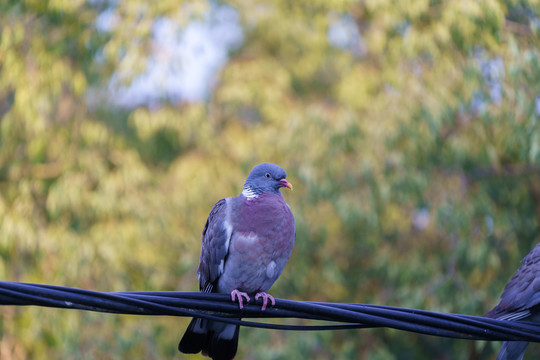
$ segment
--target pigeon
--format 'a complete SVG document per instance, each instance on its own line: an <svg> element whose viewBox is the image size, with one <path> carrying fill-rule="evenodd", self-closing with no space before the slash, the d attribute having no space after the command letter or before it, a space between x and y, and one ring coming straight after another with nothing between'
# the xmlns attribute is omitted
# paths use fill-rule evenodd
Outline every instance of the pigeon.
<svg viewBox="0 0 540 360"><path fill-rule="evenodd" d="M507 284L501 296L500 303L484 316L496 319L505 320L518 320L525 321L540 322L540 310L538 306L540 303L540 244L537 244L533 250L521 261L522 265ZM527 341L504 341L498 355L497 360L521 360L528 345Z"/></svg>
<svg viewBox="0 0 540 360"><path fill-rule="evenodd" d="M292 251L296 234L294 218L290 208L283 198L279 188L285 187L292 190L292 186L286 179L287 174L280 166L263 162L252 169L239 196L226 198L217 202L211 210L203 230L200 263L197 271L200 291L230 294L232 302L238 302L240 310L254 295L255 300L262 299L262 312L268 304L275 305L275 299L267 292L280 275ZM193 318L178 346L179 352L195 354L199 352L215 360L231 360L236 355L239 335L239 325L225 323L199 318Z"/></svg>

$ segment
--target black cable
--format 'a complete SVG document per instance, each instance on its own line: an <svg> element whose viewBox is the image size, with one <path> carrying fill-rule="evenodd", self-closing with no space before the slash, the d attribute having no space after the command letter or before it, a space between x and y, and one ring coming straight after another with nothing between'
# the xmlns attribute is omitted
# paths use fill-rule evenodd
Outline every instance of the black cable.
<svg viewBox="0 0 540 360"><path fill-rule="evenodd" d="M252 327L283 330L330 330L386 327L436 336L475 340L500 340L540 342L540 325L526 322L504 321L469 315L442 313L420 310L377 305L294 301L276 298L276 305L261 312L260 304L247 304L241 311L228 295L193 292L167 292L163 291L145 292L102 292L59 286L0 281L0 305L18 305L63 308L122 314L199 317ZM288 318L332 322L332 324L303 325L277 324L240 320L240 318Z"/></svg>

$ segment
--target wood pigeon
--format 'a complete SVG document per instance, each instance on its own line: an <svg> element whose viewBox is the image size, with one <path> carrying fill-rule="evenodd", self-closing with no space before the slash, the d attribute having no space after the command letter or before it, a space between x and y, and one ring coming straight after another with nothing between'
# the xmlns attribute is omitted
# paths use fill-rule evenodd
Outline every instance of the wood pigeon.
<svg viewBox="0 0 540 360"><path fill-rule="evenodd" d="M499 304L491 310L484 316L502 320L518 320L525 321L540 322L540 244L537 244L533 250L521 261L522 265L507 284L501 296ZM527 341L504 341L498 355L497 360L521 360L528 345Z"/></svg>
<svg viewBox="0 0 540 360"><path fill-rule="evenodd" d="M230 294L233 302L238 300L239 308L243 309L244 299L248 302L254 294L256 300L263 298L262 312L266 309L269 300L275 306L275 299L266 293L280 275L292 251L295 238L295 221L289 206L283 198L279 188L286 187L292 190L292 186L286 179L286 172L279 166L263 162L252 169L239 196L226 198L217 202L212 209L203 230L202 243L198 276L200 291ZM229 360L234 358L237 350L239 331L239 326L198 318L193 318L178 346L179 351L185 353L201 353L215 360Z"/></svg>

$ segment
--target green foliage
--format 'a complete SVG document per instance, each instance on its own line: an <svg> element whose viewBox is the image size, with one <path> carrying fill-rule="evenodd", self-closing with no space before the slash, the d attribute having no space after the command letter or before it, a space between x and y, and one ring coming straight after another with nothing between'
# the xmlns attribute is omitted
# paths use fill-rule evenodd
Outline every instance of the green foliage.
<svg viewBox="0 0 540 360"><path fill-rule="evenodd" d="M221 197L237 195L251 166L268 160L284 166L296 191L284 194L297 219L297 239L293 256L272 292L279 297L304 300L363 302L481 315L493 306L508 279L540 237L540 124L537 100L540 93L538 1L308 1L226 2L239 12L246 39L223 70L209 102L120 110L98 100L113 71L125 82L143 68L150 49L151 26L155 17L166 16L184 26L193 18L202 18L211 3L198 1L117 2L117 22L108 33L96 31L95 20L105 3L77 1L25 1L0 2L0 274L2 279L66 285L106 291L139 290L195 290L201 231L211 206ZM188 320L104 315L51 309L0 308L0 357L8 359L40 358L170 358L176 355L176 344ZM327 333L288 333L242 329L239 358L391 359L484 358L493 355L496 345L428 337L390 330L346 331ZM358 54L332 46L326 37L332 23L346 14L355 22L366 51Z"/></svg>

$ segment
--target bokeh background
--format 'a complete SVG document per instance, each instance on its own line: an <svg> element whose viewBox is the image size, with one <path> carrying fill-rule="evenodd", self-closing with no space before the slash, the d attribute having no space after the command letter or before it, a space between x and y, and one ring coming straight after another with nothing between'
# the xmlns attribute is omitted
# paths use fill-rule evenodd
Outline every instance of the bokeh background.
<svg viewBox="0 0 540 360"><path fill-rule="evenodd" d="M372 303L480 315L496 304L503 288L523 258L540 239L540 5L538 0L356 0L265 0L261 1L143 0L5 0L0 2L0 279L55 284L105 291L152 290L197 290L196 273L203 225L213 204L222 197L238 195L251 167L265 160L284 166L296 190L283 193L296 218L297 238L292 257L271 293L277 297L301 300ZM187 324L188 319L107 315L57 309L4 307L0 309L0 359L180 359L176 345ZM238 359L493 359L501 344L437 338L387 329L306 333L243 329ZM540 346L532 345L527 357L539 358Z"/></svg>

